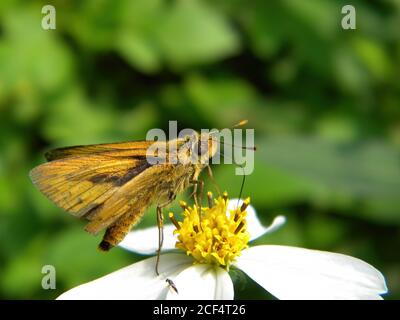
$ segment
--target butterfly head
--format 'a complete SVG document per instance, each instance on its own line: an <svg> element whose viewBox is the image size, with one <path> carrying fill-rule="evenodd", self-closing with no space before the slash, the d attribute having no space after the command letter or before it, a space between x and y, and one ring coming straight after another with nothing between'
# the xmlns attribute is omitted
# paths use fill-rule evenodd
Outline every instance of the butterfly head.
<svg viewBox="0 0 400 320"><path fill-rule="evenodd" d="M207 165L212 157L217 153L218 149L218 140L210 133L200 133L202 134L198 134L197 141L194 145L194 153L197 154L198 160L201 165Z"/></svg>

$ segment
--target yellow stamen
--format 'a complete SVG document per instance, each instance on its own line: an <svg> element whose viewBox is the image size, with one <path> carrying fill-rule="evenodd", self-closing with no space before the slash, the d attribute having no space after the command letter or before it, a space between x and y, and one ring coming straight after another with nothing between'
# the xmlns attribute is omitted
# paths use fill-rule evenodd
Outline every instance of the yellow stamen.
<svg viewBox="0 0 400 320"><path fill-rule="evenodd" d="M242 220L236 229L235 229L234 233L237 234L240 232L244 225L243 221Z"/></svg>
<svg viewBox="0 0 400 320"><path fill-rule="evenodd" d="M169 212L169 218L171 221L175 226L178 231L180 229L180 225L179 224L175 218L173 213L171 212Z"/></svg>
<svg viewBox="0 0 400 320"><path fill-rule="evenodd" d="M209 191L207 194L208 204L209 208L212 208L213 206L213 197L211 192Z"/></svg>
<svg viewBox="0 0 400 320"><path fill-rule="evenodd" d="M185 251L187 255L191 255L197 263L201 263L214 264L229 268L229 266L247 245L250 238L247 228L246 216L247 214L246 209L250 202L249 198L244 201L242 207L231 210L227 213L228 195L226 192L221 196L214 200L214 204L207 207L200 208L196 206L190 207L185 204L180 206L184 209L183 214L184 218L182 222L177 223L179 227L173 232L178 235L178 239L176 247ZM212 195L210 191L207 198L212 199Z"/></svg>
<svg viewBox="0 0 400 320"><path fill-rule="evenodd" d="M242 204L241 209L240 207L240 211L242 211L242 212L246 210L250 202L250 200L248 197Z"/></svg>
<svg viewBox="0 0 400 320"><path fill-rule="evenodd" d="M186 202L184 201L180 201L179 204L183 210L186 210L187 206Z"/></svg>

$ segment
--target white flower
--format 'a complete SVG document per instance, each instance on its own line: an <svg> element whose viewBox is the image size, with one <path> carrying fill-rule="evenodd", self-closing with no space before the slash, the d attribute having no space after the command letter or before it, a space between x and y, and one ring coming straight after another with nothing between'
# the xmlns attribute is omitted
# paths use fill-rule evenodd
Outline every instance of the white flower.
<svg viewBox="0 0 400 320"><path fill-rule="evenodd" d="M171 224L164 227L164 250L171 250L177 247L186 251L165 253L160 256L159 277L155 273L156 257L148 258L98 279L74 288L61 295L58 299L234 299L233 283L227 270L231 264L240 269L278 299L383 299L380 295L387 292L385 280L382 274L376 269L362 260L341 254L286 246L271 245L247 246L248 241L274 231L285 223L285 217L277 216L269 227L262 226L248 200L243 201L233 200L228 202L226 196L215 201L215 207L202 209L203 218L199 219L196 209L182 205L185 210L185 219L181 222L177 223L171 214L170 218L179 226L174 235L175 226ZM157 227L131 232L120 245L126 249L144 254L155 254L158 234ZM172 280L177 292L168 284L167 279ZM202 225L201 231L197 226Z"/></svg>

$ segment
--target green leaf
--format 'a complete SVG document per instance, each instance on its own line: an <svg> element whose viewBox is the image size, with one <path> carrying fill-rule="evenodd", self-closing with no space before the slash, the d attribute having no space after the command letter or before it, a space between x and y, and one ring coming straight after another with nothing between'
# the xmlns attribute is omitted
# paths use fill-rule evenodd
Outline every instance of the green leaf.
<svg viewBox="0 0 400 320"><path fill-rule="evenodd" d="M202 116L220 127L225 126L229 127L235 124L242 119L247 119L253 115L255 107L259 104L260 99L257 95L253 87L248 83L240 79L236 79L232 77L226 78L206 78L200 75L193 74L187 77L184 86L185 91L189 101L193 104Z"/></svg>
<svg viewBox="0 0 400 320"><path fill-rule="evenodd" d="M147 73L153 73L160 70L162 59L162 54L160 50L158 38L158 32L163 15L163 0L133 1L122 1L121 7L123 8L120 19L120 26L116 35L115 42L115 46L118 51L131 65L140 70Z"/></svg>
<svg viewBox="0 0 400 320"><path fill-rule="evenodd" d="M389 210L385 203L400 204L400 168L399 163L400 151L389 144L382 141L365 141L358 143L341 144L309 136L301 137L273 137L266 139L261 143L260 156L266 165L271 166L288 174L293 177L312 184L312 192L314 201L325 203L329 206L343 199L349 199L353 202L364 204L353 215L364 216L379 221L393 221L400 222L400 217L393 209ZM370 211L373 207L375 212Z"/></svg>
<svg viewBox="0 0 400 320"><path fill-rule="evenodd" d="M270 207L278 207L287 204L300 201L305 198L307 198L312 190L312 184L305 179L296 177L282 169L276 168L264 162L262 158L257 154L255 159L254 170L250 175L246 177L243 197L250 196L255 206ZM236 166L224 164L220 164L215 174L216 178L220 185L222 190L228 191L231 198L238 197L243 177L235 175Z"/></svg>
<svg viewBox="0 0 400 320"><path fill-rule="evenodd" d="M160 22L159 33L160 46L164 57L171 66L179 69L190 65L213 62L232 55L238 51L239 47L239 40L238 36L224 15L202 1L194 0L178 0L171 3L171 5L167 8L164 19Z"/></svg>
<svg viewBox="0 0 400 320"><path fill-rule="evenodd" d="M105 142L109 132L113 129L116 122L116 115L103 106L92 104L80 89L71 89L63 95L59 97L58 101L54 101L53 106L49 111L42 130L44 135L48 140L60 145L85 144L89 144Z"/></svg>
<svg viewBox="0 0 400 320"><path fill-rule="evenodd" d="M356 37L352 44L354 46L356 54L360 57L359 58L367 68L371 74L379 80L383 81L383 80L387 79L390 74L392 69L390 61L388 57L384 48L377 42L367 38Z"/></svg>
<svg viewBox="0 0 400 320"><path fill-rule="evenodd" d="M128 253L122 249L116 248L106 253L98 251L97 246L101 239L85 232L82 227L67 229L56 236L55 236L51 243L47 244L47 251L46 261L50 264L55 266L58 274L63 280L63 284L68 290L72 287L105 275L126 266L130 263L128 257L132 256L132 264L134 255Z"/></svg>
<svg viewBox="0 0 400 320"><path fill-rule="evenodd" d="M63 15L58 14L57 17L59 26L67 31L79 44L83 48L93 50L110 50L113 46L115 36L120 24L120 17L123 10L122 1L96 0L89 0L81 2L69 3L58 9L57 7L57 13L62 11Z"/></svg>
<svg viewBox="0 0 400 320"><path fill-rule="evenodd" d="M119 51L129 62L140 70L145 72L152 73L159 70L160 66L160 60L158 52L153 48L152 44L147 41L140 36L136 34L128 32L123 33L121 32L118 37L116 42L116 46Z"/></svg>
<svg viewBox="0 0 400 320"><path fill-rule="evenodd" d="M41 272L42 268L46 263L43 259L43 254L46 242L43 236L39 236L26 245L24 250L20 252L12 259L8 263L2 271L1 283L2 290L4 290L9 298L20 299L28 299L37 297L37 292L42 292L44 291L41 286L41 280L43 276Z"/></svg>
<svg viewBox="0 0 400 320"><path fill-rule="evenodd" d="M40 26L40 21L37 15L32 11L23 8L19 8L18 12L11 10L4 14L4 36L0 45L0 73L3 77L0 81L0 88L4 86L4 89L15 90L19 95L26 96L30 96L34 94L36 90L42 90L45 92L50 92L59 88L70 80L73 68L70 53L64 43L53 32L45 32ZM37 6L37 13L41 9Z"/></svg>

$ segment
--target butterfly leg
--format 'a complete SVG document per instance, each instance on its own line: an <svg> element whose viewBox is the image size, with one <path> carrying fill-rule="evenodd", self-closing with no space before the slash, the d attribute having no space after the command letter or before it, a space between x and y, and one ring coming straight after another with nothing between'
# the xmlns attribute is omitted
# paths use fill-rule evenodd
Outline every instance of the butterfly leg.
<svg viewBox="0 0 400 320"><path fill-rule="evenodd" d="M190 183L194 185L192 194L190 195L194 197L194 201L196 206L199 207L199 203L197 195L199 194L200 204L200 206L202 202L202 198L204 187L204 181L200 180L190 180ZM199 190L199 192L196 191Z"/></svg>
<svg viewBox="0 0 400 320"><path fill-rule="evenodd" d="M157 206L157 216L158 236L158 244L157 257L155 270L157 275L159 275L159 271L158 269L160 257L161 250L163 243L163 217L162 208L159 206Z"/></svg>
<svg viewBox="0 0 400 320"><path fill-rule="evenodd" d="M195 204L198 210L199 220L199 222L201 230L202 230L202 222L201 207L203 194L204 186L204 181L200 180L191 180L190 183L192 183L194 185L194 189L192 194L194 198ZM200 207L199 204L197 196L197 186L199 186Z"/></svg>
<svg viewBox="0 0 400 320"><path fill-rule="evenodd" d="M221 195L221 192L219 187L213 175L212 169L211 169L210 165L207 165L208 174L210 178L210 179L218 193L218 195Z"/></svg>
<svg viewBox="0 0 400 320"><path fill-rule="evenodd" d="M159 271L158 269L161 251L164 239L163 229L164 221L164 217L162 211L162 209L169 205L172 202L176 199L176 194L171 191L169 194L168 199L166 202L158 205L156 210L157 212L157 223L159 234L159 240L157 254L156 266L155 270L157 275L159 275Z"/></svg>
<svg viewBox="0 0 400 320"><path fill-rule="evenodd" d="M164 203L157 206L157 223L159 234L159 246L157 252L155 271L158 277L160 275L158 267L159 266L160 258L161 251L164 239L163 229L164 221L164 217L162 211L163 208L167 206L176 199L176 194L172 192L170 192L168 200ZM169 286L177 293L178 293L178 291L175 284L174 283L171 279L167 278L166 281Z"/></svg>

